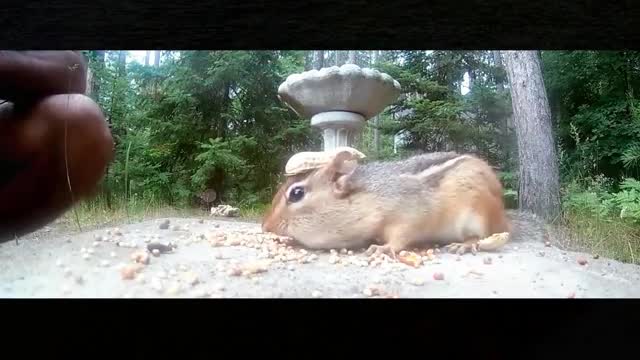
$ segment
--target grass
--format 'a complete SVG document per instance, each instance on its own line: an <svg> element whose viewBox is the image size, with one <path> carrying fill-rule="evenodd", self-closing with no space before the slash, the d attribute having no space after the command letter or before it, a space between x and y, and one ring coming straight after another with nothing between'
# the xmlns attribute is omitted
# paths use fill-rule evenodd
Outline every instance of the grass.
<svg viewBox="0 0 640 360"><path fill-rule="evenodd" d="M640 227L622 219L611 217L601 217L588 213L575 211L565 211L556 228L563 243L568 249L588 252L627 263L640 264Z"/></svg>
<svg viewBox="0 0 640 360"><path fill-rule="evenodd" d="M69 211L58 220L57 224L69 230L78 230L76 223L76 214L83 230L105 226L112 226L118 224L124 224L165 217L180 217L205 218L209 216L209 212L200 208L173 206L159 201L148 200L128 199L122 197L113 197L111 207L107 206L106 198L99 196L94 199L78 203L73 210ZM240 207L240 219L248 221L259 221L267 207L267 204Z"/></svg>

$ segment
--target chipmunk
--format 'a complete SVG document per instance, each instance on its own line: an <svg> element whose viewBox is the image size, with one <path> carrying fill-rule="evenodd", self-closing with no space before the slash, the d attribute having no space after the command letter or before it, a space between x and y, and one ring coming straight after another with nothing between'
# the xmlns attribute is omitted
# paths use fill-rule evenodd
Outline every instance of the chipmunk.
<svg viewBox="0 0 640 360"><path fill-rule="evenodd" d="M361 156L347 149L340 149L315 163L307 161L303 169L293 172L274 197L271 209L263 219L263 231L290 237L302 245L312 249L361 248L368 246L366 254L385 253L393 257L402 250L423 245L445 245L450 251L460 254L470 251L475 254L479 250L494 250L508 242L508 236L489 237L495 234L508 234L512 228L503 204L503 188L493 169L483 160L475 156L448 152L430 153L411 157L401 161L358 163Z"/></svg>

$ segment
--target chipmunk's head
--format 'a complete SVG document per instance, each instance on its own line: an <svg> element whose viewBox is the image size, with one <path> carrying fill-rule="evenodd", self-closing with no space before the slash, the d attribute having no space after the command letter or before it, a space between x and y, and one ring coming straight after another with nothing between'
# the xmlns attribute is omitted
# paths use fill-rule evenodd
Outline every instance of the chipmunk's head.
<svg viewBox="0 0 640 360"><path fill-rule="evenodd" d="M351 150L339 150L312 161L304 161L305 165L297 170L281 185L272 202L272 208L265 216L262 227L263 231L291 237L300 242L305 243L317 237L325 236L347 209L348 198L356 189L349 180L358 165L358 159L365 157ZM301 157L290 162L292 169L297 161L303 162Z"/></svg>

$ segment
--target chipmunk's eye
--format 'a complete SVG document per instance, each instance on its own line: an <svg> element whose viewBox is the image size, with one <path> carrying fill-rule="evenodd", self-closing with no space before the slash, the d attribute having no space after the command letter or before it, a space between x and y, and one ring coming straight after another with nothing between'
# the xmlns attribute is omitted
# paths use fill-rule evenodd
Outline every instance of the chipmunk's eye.
<svg viewBox="0 0 640 360"><path fill-rule="evenodd" d="M304 188L301 186L296 186L291 189L288 196L288 201L293 203L302 200L305 194Z"/></svg>

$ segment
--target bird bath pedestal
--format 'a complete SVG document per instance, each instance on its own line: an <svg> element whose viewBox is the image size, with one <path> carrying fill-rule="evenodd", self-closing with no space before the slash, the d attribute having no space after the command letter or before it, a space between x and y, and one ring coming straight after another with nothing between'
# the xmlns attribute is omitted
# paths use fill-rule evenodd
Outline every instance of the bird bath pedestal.
<svg viewBox="0 0 640 360"><path fill-rule="evenodd" d="M346 64L340 67L337 66L290 75L280 86L278 90L278 96L285 104L301 117L310 118L311 125L321 130L323 137L323 151L331 151L337 147L346 146L353 147L356 138L361 133L366 121L383 111L385 107L395 101L401 93L401 85L387 74L368 68L362 68L353 64Z"/></svg>

